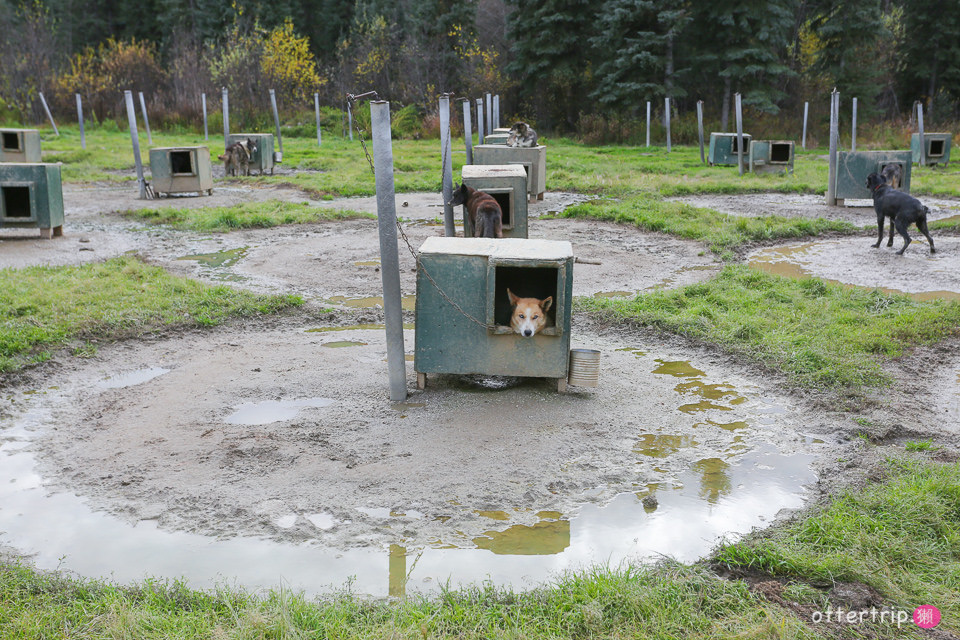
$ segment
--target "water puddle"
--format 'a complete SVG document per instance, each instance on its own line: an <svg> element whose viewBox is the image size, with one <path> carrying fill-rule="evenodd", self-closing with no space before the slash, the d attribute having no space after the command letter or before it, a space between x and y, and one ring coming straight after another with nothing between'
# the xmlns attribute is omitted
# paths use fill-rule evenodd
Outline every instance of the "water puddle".
<svg viewBox="0 0 960 640"><path fill-rule="evenodd" d="M354 262L354 265L360 267L369 266L380 267L381 262L378 258L373 260L359 261Z"/></svg>
<svg viewBox="0 0 960 640"><path fill-rule="evenodd" d="M108 389L117 389L130 387L147 382L159 376L169 372L171 370L160 367L150 367L108 377L99 382L98 386Z"/></svg>
<svg viewBox="0 0 960 640"><path fill-rule="evenodd" d="M248 403L242 403L236 407L235 411L224 419L227 424L242 425L263 425L295 418L303 408L320 408L330 406L335 401L327 398L307 398L298 400L276 400Z"/></svg>
<svg viewBox="0 0 960 640"><path fill-rule="evenodd" d="M904 295L921 302L943 299L952 300L960 300L960 292L943 290L916 292L908 292L892 288L876 286L863 286L843 282L839 280L815 276L803 265L809 261L805 259L816 248L826 243L805 243L800 245L784 247L772 247L755 254L748 262L749 266L774 275L796 279L816 277L823 281L846 287L853 287L871 290L875 289L887 294ZM925 240L914 237L914 242L910 247L919 249L926 244Z"/></svg>
<svg viewBox="0 0 960 640"><path fill-rule="evenodd" d="M322 301L327 304L332 304L345 306L351 308L383 308L383 298L374 296L372 297L362 297L332 296ZM413 293L402 297L401 302L402 309L410 311L415 310L415 305L416 297Z"/></svg>
<svg viewBox="0 0 960 640"><path fill-rule="evenodd" d="M247 281L246 277L228 272L230 268L246 255L249 247L245 247L209 253L188 255L177 258L177 260L187 260L197 262L207 277L215 280L240 282Z"/></svg>
<svg viewBox="0 0 960 640"><path fill-rule="evenodd" d="M305 332L312 333L318 333L335 332L357 330L385 330L385 324L358 324L356 325L312 328L304 330ZM415 324L413 323L403 323L403 329L415 329Z"/></svg>
<svg viewBox="0 0 960 640"><path fill-rule="evenodd" d="M357 346L365 346L369 343L357 341L342 340L344 341L336 341L323 343L322 346L330 348L339 348Z"/></svg>
<svg viewBox="0 0 960 640"><path fill-rule="evenodd" d="M635 297L638 293L635 291L601 291L593 294L593 297L598 298L622 298Z"/></svg>

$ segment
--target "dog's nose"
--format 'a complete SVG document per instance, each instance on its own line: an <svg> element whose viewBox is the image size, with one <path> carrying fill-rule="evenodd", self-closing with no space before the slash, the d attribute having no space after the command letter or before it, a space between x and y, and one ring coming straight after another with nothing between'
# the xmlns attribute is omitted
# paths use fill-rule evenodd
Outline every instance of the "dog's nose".
<svg viewBox="0 0 960 640"><path fill-rule="evenodd" d="M524 330L523 334L525 337L529 337L533 335L533 331L529 329L525 329L527 330Z"/></svg>

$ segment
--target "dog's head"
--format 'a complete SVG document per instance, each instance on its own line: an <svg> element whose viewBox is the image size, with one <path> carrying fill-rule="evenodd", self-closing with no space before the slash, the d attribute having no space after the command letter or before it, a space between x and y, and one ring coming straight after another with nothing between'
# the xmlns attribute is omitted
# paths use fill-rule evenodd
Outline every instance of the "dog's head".
<svg viewBox="0 0 960 640"><path fill-rule="evenodd" d="M246 152L247 150L248 157L252 157L258 150L258 146L256 141L248 137L245 142Z"/></svg>
<svg viewBox="0 0 960 640"><path fill-rule="evenodd" d="M470 194L467 185L462 184L454 190L452 198L448 204L451 206L456 206L465 204L469 198Z"/></svg>
<svg viewBox="0 0 960 640"><path fill-rule="evenodd" d="M511 326L516 334L526 337L532 337L546 326L546 313L551 308L553 301L552 296L542 300L535 298L522 298L514 295L508 287L507 291L510 303L513 308L511 319Z"/></svg>
<svg viewBox="0 0 960 640"><path fill-rule="evenodd" d="M886 180L884 176L875 172L874 172L867 175L866 186L872 191L870 192L876 191L880 187L886 184Z"/></svg>
<svg viewBox="0 0 960 640"><path fill-rule="evenodd" d="M528 125L522 121L518 121L511 127L510 131L513 132L522 137L526 135L528 130Z"/></svg>

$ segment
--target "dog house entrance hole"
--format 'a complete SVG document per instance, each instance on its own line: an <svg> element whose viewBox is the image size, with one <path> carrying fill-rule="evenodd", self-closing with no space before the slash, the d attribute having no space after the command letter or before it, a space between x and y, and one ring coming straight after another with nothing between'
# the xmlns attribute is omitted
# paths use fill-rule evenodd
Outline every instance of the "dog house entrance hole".
<svg viewBox="0 0 960 640"><path fill-rule="evenodd" d="M731 152L733 154L737 154L739 151L738 137L734 136L732 137Z"/></svg>
<svg viewBox="0 0 960 640"><path fill-rule="evenodd" d="M531 297L541 299L552 297L553 303L547 313L547 325L540 333L546 335L557 335L557 326L562 326L563 318L557 318L559 267L539 267L495 266L495 277L494 321L498 328L498 333L512 333L511 324L512 310L507 289L519 297Z"/></svg>
<svg viewBox="0 0 960 640"><path fill-rule="evenodd" d="M194 154L190 151L170 151L171 171L172 175L196 175L193 159Z"/></svg>
<svg viewBox="0 0 960 640"><path fill-rule="evenodd" d="M512 189L501 191L489 189L486 192L494 198L500 206L502 214L502 228L512 228L514 215L513 193Z"/></svg>
<svg viewBox="0 0 960 640"><path fill-rule="evenodd" d="M770 148L770 162L779 163L789 163L790 159L790 149L791 145L787 143L771 143Z"/></svg>
<svg viewBox="0 0 960 640"><path fill-rule="evenodd" d="M941 139L931 139L930 142L928 156L943 156L944 154L945 140Z"/></svg>
<svg viewBox="0 0 960 640"><path fill-rule="evenodd" d="M2 132L2 148L6 151L14 151L18 152L22 151L20 143L20 135L16 132Z"/></svg>
<svg viewBox="0 0 960 640"><path fill-rule="evenodd" d="M6 186L1 188L3 199L3 212L5 218L31 218L30 199L30 191L29 187L23 186Z"/></svg>

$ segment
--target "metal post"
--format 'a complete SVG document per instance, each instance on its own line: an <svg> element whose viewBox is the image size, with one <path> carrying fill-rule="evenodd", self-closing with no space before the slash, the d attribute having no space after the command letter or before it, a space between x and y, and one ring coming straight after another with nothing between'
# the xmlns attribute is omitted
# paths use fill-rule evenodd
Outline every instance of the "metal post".
<svg viewBox="0 0 960 640"><path fill-rule="evenodd" d="M485 97L486 97L486 108L485 112L486 120L486 126L485 130L488 136L493 133L492 118L492 97L490 93L487 93Z"/></svg>
<svg viewBox="0 0 960 640"><path fill-rule="evenodd" d="M857 118L857 112L858 100L855 96L852 100L852 117L851 140L851 151L856 151Z"/></svg>
<svg viewBox="0 0 960 640"><path fill-rule="evenodd" d="M223 117L224 143L225 147L229 145L229 135L230 131L229 124L229 113L228 90L224 87L222 90L222 105Z"/></svg>
<svg viewBox="0 0 960 640"><path fill-rule="evenodd" d="M75 94L76 100L81 141L81 148L85 150L86 148L85 139L84 122L82 106L82 101L80 93Z"/></svg>
<svg viewBox="0 0 960 640"><path fill-rule="evenodd" d="M806 149L807 130L808 118L809 106L809 102L805 102L804 105L803 126L802 133L802 145L803 149Z"/></svg>
<svg viewBox="0 0 960 640"><path fill-rule="evenodd" d="M500 127L500 112L499 95L497 94L493 96L493 129L496 129Z"/></svg>
<svg viewBox="0 0 960 640"><path fill-rule="evenodd" d="M651 114L651 105L650 101L647 101L646 106L646 147L650 147L650 142L651 138L650 134Z"/></svg>
<svg viewBox="0 0 960 640"><path fill-rule="evenodd" d="M836 193L837 169L837 158L839 142L839 126L838 122L839 116L839 93L834 89L831 95L830 124L829 141L829 156L828 182L826 196L826 204L829 206L836 206L837 202Z"/></svg>
<svg viewBox="0 0 960 640"><path fill-rule="evenodd" d="M276 98L274 89L270 89L269 92L273 114L275 122L276 133L278 145L279 154L277 161L282 161L283 150L279 116L278 113Z"/></svg>
<svg viewBox="0 0 960 640"><path fill-rule="evenodd" d="M665 117L666 139L667 152L669 153L671 150L671 141L670 118L671 115L670 110L670 98L666 96L665 101Z"/></svg>
<svg viewBox="0 0 960 640"><path fill-rule="evenodd" d="M353 141L353 135L352 130L353 132L352 115L351 104L348 100L347 106L348 128L348 132L350 141Z"/></svg>
<svg viewBox="0 0 960 640"><path fill-rule="evenodd" d="M147 198L145 181L139 143L135 109L131 89L124 92L129 125L137 174L139 189L139 198L143 200Z"/></svg>
<svg viewBox="0 0 960 640"><path fill-rule="evenodd" d="M481 98L476 100L477 110L478 134L478 144L484 144L484 122L483 99Z"/></svg>
<svg viewBox="0 0 960 640"><path fill-rule="evenodd" d="M42 92L39 92L39 97L41 101L43 107L49 120L55 131L55 135L59 136L58 130L52 115Z"/></svg>
<svg viewBox="0 0 960 640"><path fill-rule="evenodd" d="M142 92L138 92L139 96L139 101L141 106L142 114L144 121L146 130L148 134L148 142L152 147L153 143L152 140L152 136L147 115L147 111L145 107L145 102L144 97Z"/></svg>
<svg viewBox="0 0 960 640"><path fill-rule="evenodd" d="M318 93L315 92L314 95L316 122L317 138L318 146L321 146L322 142L321 128L320 123L320 113L319 100Z"/></svg>
<svg viewBox="0 0 960 640"><path fill-rule="evenodd" d="M456 234L455 229L453 208L450 202L453 196L451 135L450 128L450 104L448 95L442 95L439 99L440 133L441 139L442 179L442 191L444 214L444 235L453 238Z"/></svg>
<svg viewBox="0 0 960 640"><path fill-rule="evenodd" d="M466 164L473 164L472 151L472 134L471 111L471 101L468 99L462 99L463 110L464 132L466 156Z"/></svg>
<svg viewBox="0 0 960 640"><path fill-rule="evenodd" d="M739 175L742 176L744 171L743 160L743 139L742 116L742 109L741 94L736 92L735 96L736 122L738 149L738 167Z"/></svg>
<svg viewBox="0 0 960 640"><path fill-rule="evenodd" d="M703 101L698 99L697 106L697 110L698 132L701 164L705 164L704 145L703 113Z"/></svg>
<svg viewBox="0 0 960 640"><path fill-rule="evenodd" d="M207 107L206 94L202 92L201 97L201 101L203 116L204 136L205 140L209 140L208 128Z"/></svg>
<svg viewBox="0 0 960 640"><path fill-rule="evenodd" d="M398 248L390 112L389 101L372 101L371 106L371 122L374 159L382 278L388 366L390 382L390 397L392 401L403 401L407 397Z"/></svg>
<svg viewBox="0 0 960 640"><path fill-rule="evenodd" d="M916 104L918 128L918 134L920 146L920 166L925 166L926 162L926 149L924 133L923 110L922 102L918 101L914 104Z"/></svg>

